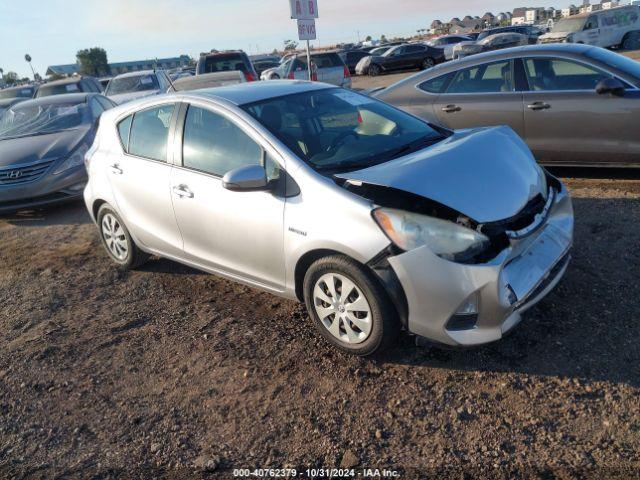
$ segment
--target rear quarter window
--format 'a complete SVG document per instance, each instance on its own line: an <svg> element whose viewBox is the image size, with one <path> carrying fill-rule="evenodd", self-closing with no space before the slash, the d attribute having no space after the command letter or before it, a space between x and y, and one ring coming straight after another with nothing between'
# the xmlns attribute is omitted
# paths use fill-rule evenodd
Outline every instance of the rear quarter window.
<svg viewBox="0 0 640 480"><path fill-rule="evenodd" d="M434 94L439 94L443 93L446 89L454 73L448 73L450 74L445 74L426 81L419 85L417 87L426 92Z"/></svg>
<svg viewBox="0 0 640 480"><path fill-rule="evenodd" d="M130 115L123 120L119 122L117 127L120 140L124 151L128 153L128 149L129 141L130 131L133 115Z"/></svg>

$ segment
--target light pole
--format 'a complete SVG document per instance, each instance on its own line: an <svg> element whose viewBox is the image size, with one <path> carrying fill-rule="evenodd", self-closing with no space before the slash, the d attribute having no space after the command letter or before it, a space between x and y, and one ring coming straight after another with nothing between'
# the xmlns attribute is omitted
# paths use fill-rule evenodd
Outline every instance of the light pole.
<svg viewBox="0 0 640 480"><path fill-rule="evenodd" d="M31 68L34 79L34 81L36 80L35 76L35 72L32 65L31 60L32 62L32 57L28 54L25 55L25 59L29 64L30 68Z"/></svg>

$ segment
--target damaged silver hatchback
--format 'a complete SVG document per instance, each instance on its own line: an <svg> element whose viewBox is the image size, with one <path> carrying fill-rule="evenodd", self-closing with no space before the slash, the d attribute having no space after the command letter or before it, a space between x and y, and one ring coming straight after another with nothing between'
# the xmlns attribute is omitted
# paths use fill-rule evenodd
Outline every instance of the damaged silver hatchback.
<svg viewBox="0 0 640 480"><path fill-rule="evenodd" d="M90 178L84 194L88 209L98 227L103 245L113 261L124 268L135 268L152 253L289 298L304 301L319 332L333 345L352 354L367 355L390 344L401 329L443 344L467 346L496 341L519 323L524 312L544 297L561 279L569 262L574 223L571 199L562 183L538 166L524 142L506 126L453 132L429 124L368 96L318 83L273 81L156 97L127 104L103 114L94 146L85 156ZM305 325L292 319L291 329L305 329Z"/></svg>

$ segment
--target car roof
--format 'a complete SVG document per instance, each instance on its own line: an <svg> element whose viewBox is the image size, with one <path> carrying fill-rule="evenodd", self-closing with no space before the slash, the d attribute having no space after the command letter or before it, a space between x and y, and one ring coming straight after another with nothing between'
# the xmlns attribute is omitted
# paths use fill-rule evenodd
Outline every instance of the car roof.
<svg viewBox="0 0 640 480"><path fill-rule="evenodd" d="M73 76L71 77L70 77L45 83L41 87L51 86L64 85L76 83L80 82L82 79L86 78L90 78L92 77L82 76Z"/></svg>
<svg viewBox="0 0 640 480"><path fill-rule="evenodd" d="M0 91L4 92L7 91L13 91L20 90L28 88L30 89L34 89L37 87L33 85L23 85L21 86L17 86L0 89Z"/></svg>
<svg viewBox="0 0 640 480"><path fill-rule="evenodd" d="M24 102L20 102L20 106L30 106L51 105L73 103L84 103L91 97L100 95L91 91L86 93L78 93L54 95L33 99L27 100Z"/></svg>
<svg viewBox="0 0 640 480"><path fill-rule="evenodd" d="M116 79L134 77L146 75L152 75L156 74L157 70L156 71L152 70L141 70L139 71L129 72L117 75L118 76L112 77Z"/></svg>
<svg viewBox="0 0 640 480"><path fill-rule="evenodd" d="M298 80L271 80L273 81L251 82L189 92L189 96L194 96L204 98L218 98L226 100L238 106L293 94L322 90L330 88L336 88L335 86L318 82L313 82Z"/></svg>
<svg viewBox="0 0 640 480"><path fill-rule="evenodd" d="M583 44L541 44L521 46L484 52L441 64L431 68L429 72L435 72L441 70L457 70L459 66L463 66L469 64L481 63L485 60L490 60L494 58L499 58L530 53L557 54L581 54L595 47Z"/></svg>

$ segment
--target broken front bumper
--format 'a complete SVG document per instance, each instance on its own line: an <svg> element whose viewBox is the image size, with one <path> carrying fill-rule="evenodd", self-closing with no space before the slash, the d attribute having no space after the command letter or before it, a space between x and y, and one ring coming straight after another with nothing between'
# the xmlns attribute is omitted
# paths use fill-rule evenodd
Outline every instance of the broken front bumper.
<svg viewBox="0 0 640 480"><path fill-rule="evenodd" d="M555 199L549 215L543 224L534 232L521 239L511 241L511 245L490 262L483 264L460 264L445 260L435 255L425 246L388 259L404 290L408 305L408 328L411 333L445 344L460 346L478 345L498 340L521 321L523 313L534 305L553 289L563 276L570 260L570 250L573 238L573 210L570 198L564 186ZM475 306L475 313L471 315L463 309L471 301ZM466 315L469 321L460 323L455 321Z"/></svg>

